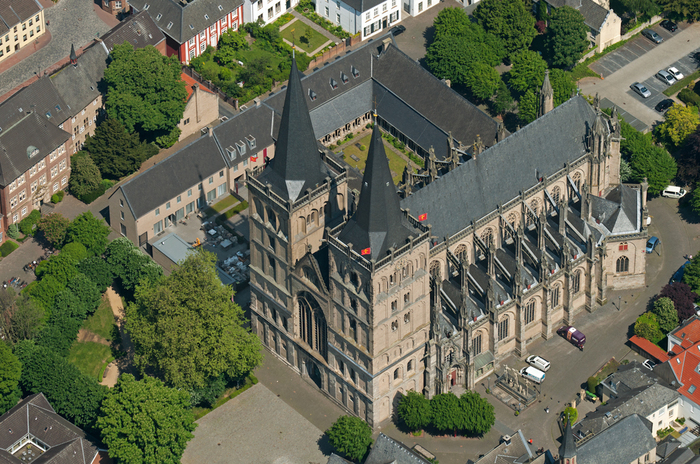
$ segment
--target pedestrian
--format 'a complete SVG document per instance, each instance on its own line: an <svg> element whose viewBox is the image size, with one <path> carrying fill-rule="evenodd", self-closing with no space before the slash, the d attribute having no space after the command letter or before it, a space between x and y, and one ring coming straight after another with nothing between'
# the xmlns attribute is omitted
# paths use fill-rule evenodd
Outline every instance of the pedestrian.
<svg viewBox="0 0 700 464"><path fill-rule="evenodd" d="M548 415L549 412L549 407L546 407L545 410Z"/></svg>
<svg viewBox="0 0 700 464"><path fill-rule="evenodd" d="M528 441L531 446L533 444L533 440L532 439L528 439L530 440Z"/></svg>

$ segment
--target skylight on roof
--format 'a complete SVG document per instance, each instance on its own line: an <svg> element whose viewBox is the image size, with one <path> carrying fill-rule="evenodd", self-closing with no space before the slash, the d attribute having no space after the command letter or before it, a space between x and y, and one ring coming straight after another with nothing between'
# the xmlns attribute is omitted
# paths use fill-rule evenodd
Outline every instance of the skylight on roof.
<svg viewBox="0 0 700 464"><path fill-rule="evenodd" d="M690 394L693 394L695 392L696 388L696 386L695 385L691 385L688 390L689 395Z"/></svg>
<svg viewBox="0 0 700 464"><path fill-rule="evenodd" d="M223 9L222 5L218 5L218 7L219 11L223 11Z"/></svg>
<svg viewBox="0 0 700 464"><path fill-rule="evenodd" d="M162 18L162 14L160 12L156 17L156 21L158 21Z"/></svg>
<svg viewBox="0 0 700 464"><path fill-rule="evenodd" d="M60 105L56 105L55 107L57 111L61 111L61 109Z"/></svg>
<svg viewBox="0 0 700 464"><path fill-rule="evenodd" d="M169 22L166 28L169 30L173 25L173 23L171 22Z"/></svg>
<svg viewBox="0 0 700 464"><path fill-rule="evenodd" d="M193 25L190 24L189 26L191 30L195 30L194 29Z"/></svg>
<svg viewBox="0 0 700 464"><path fill-rule="evenodd" d="M46 117L50 119L52 115L51 116L51 112L47 112L46 115Z"/></svg>
<svg viewBox="0 0 700 464"><path fill-rule="evenodd" d="M309 89L309 96L312 101L316 100L317 96L315 92L313 90Z"/></svg>
<svg viewBox="0 0 700 464"><path fill-rule="evenodd" d="M209 18L208 14L206 14L204 15L205 19L205 20L209 20Z"/></svg>

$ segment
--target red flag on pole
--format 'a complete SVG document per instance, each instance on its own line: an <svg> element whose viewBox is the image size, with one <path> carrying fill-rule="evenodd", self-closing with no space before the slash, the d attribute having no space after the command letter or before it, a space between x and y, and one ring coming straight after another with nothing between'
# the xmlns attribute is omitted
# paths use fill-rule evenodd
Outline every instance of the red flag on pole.
<svg viewBox="0 0 700 464"><path fill-rule="evenodd" d="M427 220L427 213L422 213L424 214L419 215L418 220L422 222L423 221Z"/></svg>
<svg viewBox="0 0 700 464"><path fill-rule="evenodd" d="M371 254L371 250L370 248L366 248L361 250L361 255L367 255Z"/></svg>

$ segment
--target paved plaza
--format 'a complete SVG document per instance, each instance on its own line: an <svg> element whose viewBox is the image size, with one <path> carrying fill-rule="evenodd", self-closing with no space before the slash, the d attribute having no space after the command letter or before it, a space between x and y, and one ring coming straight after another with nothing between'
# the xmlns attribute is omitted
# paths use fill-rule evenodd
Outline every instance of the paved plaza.
<svg viewBox="0 0 700 464"><path fill-rule="evenodd" d="M198 426L194 433L195 438L189 442L181 462L185 464L308 464L326 464L330 451L327 444L322 438L324 433L315 426L262 384L258 384L197 421Z"/></svg>

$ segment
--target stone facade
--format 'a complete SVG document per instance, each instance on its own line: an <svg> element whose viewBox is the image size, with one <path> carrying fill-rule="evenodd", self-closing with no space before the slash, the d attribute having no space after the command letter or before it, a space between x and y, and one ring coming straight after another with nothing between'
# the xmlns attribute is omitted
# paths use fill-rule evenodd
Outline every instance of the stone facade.
<svg viewBox="0 0 700 464"><path fill-rule="evenodd" d="M0 8L0 62L11 56L22 48L33 43L37 38L45 33L46 29L44 21L44 11L41 5L33 0L19 0L11 2L13 3L8 2Z"/></svg>

